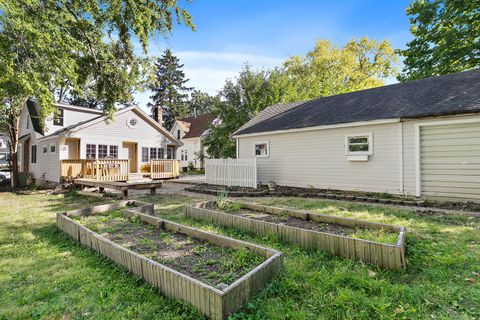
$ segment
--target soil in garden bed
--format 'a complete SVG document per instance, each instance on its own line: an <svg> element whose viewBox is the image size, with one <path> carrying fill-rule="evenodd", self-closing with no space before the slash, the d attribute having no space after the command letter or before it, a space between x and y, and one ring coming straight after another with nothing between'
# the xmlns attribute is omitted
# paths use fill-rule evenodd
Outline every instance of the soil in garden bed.
<svg viewBox="0 0 480 320"><path fill-rule="evenodd" d="M100 215L85 216L77 219L81 224L122 246L210 285L222 288L230 284L254 268L266 259L262 256L245 248L239 249L226 248L215 244L190 237L184 234L166 231L141 221L135 217L129 218L125 217L122 211L111 211Z"/></svg>
<svg viewBox="0 0 480 320"><path fill-rule="evenodd" d="M385 243L394 244L397 242L398 234L382 228L377 229L363 228L358 228L332 223L326 223L309 220L305 220L287 215L288 214L280 215L272 214L261 211L252 210L236 206L235 203L225 205L223 208L219 208L216 204L209 203L206 207L208 209L219 210L231 214L253 219L287 226L316 231L363 239Z"/></svg>

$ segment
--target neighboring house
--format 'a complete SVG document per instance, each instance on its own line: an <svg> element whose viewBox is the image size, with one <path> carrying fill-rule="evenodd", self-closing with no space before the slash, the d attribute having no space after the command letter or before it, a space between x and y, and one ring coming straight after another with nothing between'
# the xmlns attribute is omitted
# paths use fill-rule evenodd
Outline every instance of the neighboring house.
<svg viewBox="0 0 480 320"><path fill-rule="evenodd" d="M237 144L237 158L257 158L258 179L262 183L273 181L280 185L380 192L405 195L429 196L480 200L480 69L470 71L402 83L306 101L268 107L234 133Z"/></svg>
<svg viewBox="0 0 480 320"><path fill-rule="evenodd" d="M0 168L7 167L9 163L8 158L9 160L9 148L8 143L9 139L7 134L1 133L0 134Z"/></svg>
<svg viewBox="0 0 480 320"><path fill-rule="evenodd" d="M58 183L61 179L60 172L60 161L67 159L129 159L129 173L140 173L142 165L148 165L151 159L166 159L175 153L176 149L181 143L170 134L167 130L136 106L129 107L115 111L112 120L107 120L102 111L63 104L54 104L59 111L57 115L46 118L44 124L40 124L40 107L35 101L28 101L22 111L20 118L19 141L19 153L20 171L28 173L35 179Z"/></svg>
<svg viewBox="0 0 480 320"><path fill-rule="evenodd" d="M200 155L206 156L207 151L204 147L202 139L215 117L213 114L204 114L200 116L177 119L171 130L172 135L176 138L182 141L183 145L177 149L177 154L176 159L180 160L180 167L187 168L190 162L196 169L200 169L204 167L204 163L203 159Z"/></svg>

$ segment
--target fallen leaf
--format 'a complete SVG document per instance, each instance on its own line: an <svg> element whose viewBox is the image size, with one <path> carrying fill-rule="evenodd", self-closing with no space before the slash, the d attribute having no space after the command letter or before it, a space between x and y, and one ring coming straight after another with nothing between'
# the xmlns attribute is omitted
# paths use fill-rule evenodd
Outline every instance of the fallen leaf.
<svg viewBox="0 0 480 320"><path fill-rule="evenodd" d="M465 280L471 283L476 283L476 280L473 278L466 278Z"/></svg>
<svg viewBox="0 0 480 320"><path fill-rule="evenodd" d="M370 278L371 277L372 278L376 276L376 272L375 272L372 270L368 270L368 274Z"/></svg>

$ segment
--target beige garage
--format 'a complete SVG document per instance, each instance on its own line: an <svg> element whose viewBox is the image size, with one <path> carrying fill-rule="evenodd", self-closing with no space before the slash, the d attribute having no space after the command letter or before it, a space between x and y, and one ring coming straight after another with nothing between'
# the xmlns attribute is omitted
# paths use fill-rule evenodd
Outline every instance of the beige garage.
<svg viewBox="0 0 480 320"><path fill-rule="evenodd" d="M461 198L480 199L480 122L472 123L456 123L440 125L419 125L420 141L420 183L421 195L426 196L436 196L454 198Z"/></svg>

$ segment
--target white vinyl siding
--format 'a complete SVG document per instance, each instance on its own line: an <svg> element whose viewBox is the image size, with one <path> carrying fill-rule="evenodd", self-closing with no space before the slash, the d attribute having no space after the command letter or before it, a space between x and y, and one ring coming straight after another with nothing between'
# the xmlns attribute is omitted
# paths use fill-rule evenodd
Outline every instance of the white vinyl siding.
<svg viewBox="0 0 480 320"><path fill-rule="evenodd" d="M400 133L398 123L391 123L357 127L335 128L310 131L285 133L239 138L239 158L254 158L254 151L253 144L260 141L269 141L269 158L257 158L259 183L265 184L272 180L281 185L304 187L328 188L346 190L358 190L380 192L400 193ZM375 137L372 141L374 153L369 157L369 161L361 162L349 161L345 153L345 137L349 135L356 135L363 132L371 133Z"/></svg>
<svg viewBox="0 0 480 320"><path fill-rule="evenodd" d="M197 159L197 155L201 153L202 147L201 137L196 138L192 138L184 139L182 141L184 145L177 149L177 159L180 160L180 167L187 167L190 162L194 165L195 168L200 168L201 164L199 160ZM187 159L185 159L185 155L187 155Z"/></svg>
<svg viewBox="0 0 480 320"><path fill-rule="evenodd" d="M91 125L71 134L70 137L81 138L80 153L80 157L85 158L87 144L98 144L100 136L102 144L119 146L118 151L118 159L128 159L128 149L121 146L124 141L138 143L137 162L140 166L142 163L142 147L150 148L154 147L166 149L168 140L164 139L164 136L142 118L134 111L129 111L117 115L114 120L107 123L103 121ZM134 128L130 128L127 122L133 117L138 120L138 125Z"/></svg>

